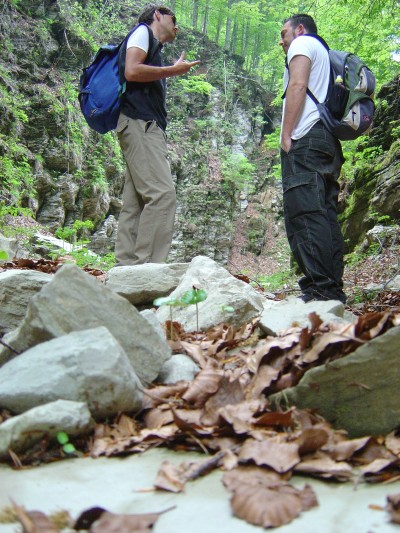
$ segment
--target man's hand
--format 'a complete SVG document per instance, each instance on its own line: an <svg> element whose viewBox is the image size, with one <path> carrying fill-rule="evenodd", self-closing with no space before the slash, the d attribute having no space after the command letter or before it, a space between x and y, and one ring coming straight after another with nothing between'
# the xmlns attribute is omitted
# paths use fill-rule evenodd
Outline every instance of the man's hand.
<svg viewBox="0 0 400 533"><path fill-rule="evenodd" d="M186 73L194 66L200 64L200 60L192 61L186 61L186 53L184 50L181 54L180 58L178 59L174 65L174 68L176 68L176 75L181 75Z"/></svg>
<svg viewBox="0 0 400 533"><path fill-rule="evenodd" d="M282 151L289 152L290 149L292 144L292 140L290 136L286 137L287 136L283 137L282 135L281 144Z"/></svg>

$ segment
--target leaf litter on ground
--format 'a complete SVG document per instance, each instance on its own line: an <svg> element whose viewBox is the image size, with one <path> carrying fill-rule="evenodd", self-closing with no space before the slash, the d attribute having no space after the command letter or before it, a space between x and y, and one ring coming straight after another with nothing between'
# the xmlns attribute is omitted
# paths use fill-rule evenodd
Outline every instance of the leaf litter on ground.
<svg viewBox="0 0 400 533"><path fill-rule="evenodd" d="M389 482L400 478L400 435L394 432L384 438L368 436L349 440L345 431L335 429L315 412L295 409L275 410L269 406L268 396L298 383L307 370L347 355L363 344L400 324L400 312L392 311L375 312L359 317L356 323L347 325L323 324L317 315L310 316L311 328L293 327L275 337L264 337L257 328L257 319L239 328L223 323L205 332L186 333L179 324L173 322L173 338L169 342L174 353L186 353L199 365L200 371L192 381L183 381L173 385L154 385L144 390L143 410L135 416L120 413L111 424L98 424L88 446L91 457L122 455L141 453L152 448L162 446L177 450L196 451L205 454L203 460L175 465L165 462L161 465L154 484L155 489L182 493L186 484L218 468L224 471L222 481L231 494L232 513L237 517L264 528L276 527L290 522L302 512L319 504L311 486L299 490L289 484L294 473L341 482ZM387 508L394 522L399 513L398 500L388 498ZM99 532L107 529L92 529Z"/></svg>

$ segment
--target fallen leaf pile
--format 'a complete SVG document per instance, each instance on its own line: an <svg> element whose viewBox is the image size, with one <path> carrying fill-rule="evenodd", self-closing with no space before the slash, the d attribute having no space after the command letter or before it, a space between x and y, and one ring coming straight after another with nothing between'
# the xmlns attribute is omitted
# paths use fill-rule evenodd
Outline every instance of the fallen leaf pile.
<svg viewBox="0 0 400 533"><path fill-rule="evenodd" d="M20 270L32 270L50 274L55 274L66 262L76 262L74 258L69 256L65 256L52 260L41 258L38 259L22 258L15 259L1 264L0 272L7 270L11 270L15 269ZM82 270L94 276L103 278L105 275L104 271L86 266L82 266Z"/></svg>
<svg viewBox="0 0 400 533"><path fill-rule="evenodd" d="M173 507L158 513L134 514L117 514L109 512L103 508L99 507L91 508L81 513L79 517L74 521L68 513L63 512L62 515L48 516L44 513L40 511L28 511L13 502L10 510L23 527L23 533L58 533L65 528L72 529L76 531L89 531L89 533L151 533L154 525L157 521L160 515L174 508Z"/></svg>
<svg viewBox="0 0 400 533"><path fill-rule="evenodd" d="M162 445L177 450L201 451L207 459L176 466L164 461L155 481L155 488L176 492L183 491L186 483L216 468L224 469L223 483L231 493L231 504L234 515L261 527L274 527L288 523L302 512L318 504L311 488L295 489L288 482L294 473L339 481L387 482L400 479L400 437L393 432L385 438L366 437L348 440L346 432L334 429L317 414L292 408L281 411L272 410L268 401L268 395L296 384L307 369L341 357L400 323L400 314L393 311L385 313L372 313L359 318L356 323L347 325L323 324L317 315L311 314L311 328L294 327L278 337L260 338L255 321L240 328L221 324L205 333L185 334L177 323L173 323L173 339L169 342L175 352L188 354L202 369L193 381L169 386L159 385L144 390L144 404L142 412L134 418L121 414L112 425L100 424L96 427L91 453L92 457L137 453Z"/></svg>

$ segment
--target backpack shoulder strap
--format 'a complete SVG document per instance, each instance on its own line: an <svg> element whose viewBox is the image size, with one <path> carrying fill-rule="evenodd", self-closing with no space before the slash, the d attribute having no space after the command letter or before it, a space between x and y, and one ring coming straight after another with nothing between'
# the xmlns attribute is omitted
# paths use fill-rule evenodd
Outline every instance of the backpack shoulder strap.
<svg viewBox="0 0 400 533"><path fill-rule="evenodd" d="M324 47L327 51L329 56L330 52L330 48L328 44L326 42L320 35L316 34L305 34L308 36L317 39ZM313 93L311 91L308 87L306 91L306 92L313 102L317 105L320 103ZM330 67L330 77L329 83L330 85L333 81L332 76L332 70Z"/></svg>
<svg viewBox="0 0 400 533"><path fill-rule="evenodd" d="M126 82L124 74L125 70L125 66L127 46L128 41L130 37L141 25L146 27L148 31L149 37L149 47L145 61L146 64L150 63L160 46L159 41L155 38L153 33L150 27L146 23L141 23L133 28L128 34L125 38L120 44L119 57L119 73L121 89L120 90L120 96L124 93L126 89Z"/></svg>
<svg viewBox="0 0 400 533"><path fill-rule="evenodd" d="M329 46L324 39L320 36L316 34L304 34L304 36L306 36L314 38L320 42L322 44L329 54L330 48ZM313 94L308 87L306 92L310 97L316 105L320 103ZM285 57L285 68L288 69L287 57L286 59ZM286 95L286 89L283 95L282 94L282 99L284 99Z"/></svg>

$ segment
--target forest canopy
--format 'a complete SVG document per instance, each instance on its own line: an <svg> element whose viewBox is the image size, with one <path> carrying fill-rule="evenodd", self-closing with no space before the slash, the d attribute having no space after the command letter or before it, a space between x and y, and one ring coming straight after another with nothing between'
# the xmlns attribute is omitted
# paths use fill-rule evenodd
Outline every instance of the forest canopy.
<svg viewBox="0 0 400 533"><path fill-rule="evenodd" d="M243 58L243 66L252 76L260 81L266 89L276 94L280 91L283 55L278 43L282 20L295 13L309 13L316 21L319 31L331 48L351 51L359 55L372 69L377 79L378 87L389 80L399 71L400 49L400 2L396 0L313 0L307 2L295 0L280 1L274 0L171 0L163 2L176 12L178 22L182 27L194 30L200 40L203 34L231 53ZM127 0L118 3L111 0L87 0L82 3L60 0L59 4L65 9L65 16L74 19L74 26L84 39L92 43L94 49L100 44L123 35L134 22L134 18L147 1ZM189 57L196 57L196 47L194 43L193 50L187 50Z"/></svg>

